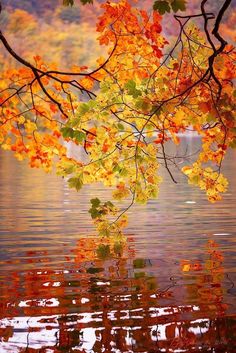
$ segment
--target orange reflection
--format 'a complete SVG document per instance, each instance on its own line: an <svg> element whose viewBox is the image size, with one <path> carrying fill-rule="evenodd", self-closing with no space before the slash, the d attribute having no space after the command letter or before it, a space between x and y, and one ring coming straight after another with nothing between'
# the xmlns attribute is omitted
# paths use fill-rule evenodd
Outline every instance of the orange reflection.
<svg viewBox="0 0 236 353"><path fill-rule="evenodd" d="M160 281L162 270L161 266L154 274L152 260L132 257L135 253L132 239L118 243L112 240L104 240L96 238L82 238L77 243L76 248L71 251L64 250L65 263L57 271L46 266L48 253L41 254L42 268L10 273L2 288L0 321L1 351L53 353L60 352L106 352L198 352L202 351L233 352L236 336L236 317L227 314L227 306L224 302L224 284L225 272L222 253L218 245L212 240L208 241L202 259L197 261L185 260L180 262L181 266L179 279L174 279L168 286L163 286ZM26 253L32 262L38 262L37 258L29 257L36 254Z"/></svg>

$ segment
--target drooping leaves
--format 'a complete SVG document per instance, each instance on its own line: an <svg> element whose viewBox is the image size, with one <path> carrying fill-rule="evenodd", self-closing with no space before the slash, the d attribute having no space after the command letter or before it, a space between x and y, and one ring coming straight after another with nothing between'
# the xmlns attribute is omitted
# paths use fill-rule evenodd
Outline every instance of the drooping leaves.
<svg viewBox="0 0 236 353"><path fill-rule="evenodd" d="M77 192L78 191L82 188L83 184L82 178L81 176L79 177L73 177L68 179L68 183L70 188L75 188Z"/></svg>

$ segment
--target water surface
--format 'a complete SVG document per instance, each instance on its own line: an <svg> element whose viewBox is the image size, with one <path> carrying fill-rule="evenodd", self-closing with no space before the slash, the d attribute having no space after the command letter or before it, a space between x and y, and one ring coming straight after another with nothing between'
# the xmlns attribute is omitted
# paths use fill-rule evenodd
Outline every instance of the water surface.
<svg viewBox="0 0 236 353"><path fill-rule="evenodd" d="M202 192L187 185L183 178L177 174L178 184L173 184L166 174L159 200L150 202L145 206L135 206L131 211L126 243L119 245L111 241L102 242L96 235L87 212L91 197L109 199L111 193L100 186L85 187L79 194L68 188L66 181L52 174L46 176L42 171L29 169L26 164L17 162L10 154L0 152L0 238L1 242L0 257L0 352L36 352L40 353L67 352L105 353L116 352L236 352L236 229L235 225L236 211L235 153L231 152L224 165L224 171L230 181L230 187L223 200L216 204L209 204ZM197 142L193 138L190 144L193 150Z"/></svg>

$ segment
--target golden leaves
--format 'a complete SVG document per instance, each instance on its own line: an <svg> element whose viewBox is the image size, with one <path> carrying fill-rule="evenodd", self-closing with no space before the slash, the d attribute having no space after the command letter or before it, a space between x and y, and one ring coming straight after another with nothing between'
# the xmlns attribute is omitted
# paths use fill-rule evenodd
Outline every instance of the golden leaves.
<svg viewBox="0 0 236 353"><path fill-rule="evenodd" d="M116 187L116 188L115 192L114 190L112 195L113 197L113 198L117 200L121 200L128 197L130 194L130 190L126 187L124 182L120 182Z"/></svg>
<svg viewBox="0 0 236 353"><path fill-rule="evenodd" d="M198 161L191 166L186 166L182 168L183 174L187 175L189 183L195 185L199 185L200 189L205 190L209 201L214 202L221 199L220 193L225 192L228 186L228 182L226 178L220 173L212 170L212 168L208 167L204 169Z"/></svg>

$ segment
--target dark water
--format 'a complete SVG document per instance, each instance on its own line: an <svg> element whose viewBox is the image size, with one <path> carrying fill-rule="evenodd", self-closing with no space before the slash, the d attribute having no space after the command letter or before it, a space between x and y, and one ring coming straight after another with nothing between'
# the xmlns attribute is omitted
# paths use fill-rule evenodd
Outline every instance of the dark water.
<svg viewBox="0 0 236 353"><path fill-rule="evenodd" d="M224 170L230 181L230 187L222 202L210 205L201 192L189 186L177 174L177 186L168 179L163 183L159 200L150 202L147 206L135 206L130 213L130 222L127 232L127 242L119 245L112 240L103 243L96 236L87 213L90 197L109 198L109 193L98 187L86 187L78 194L67 187L67 182L52 174L47 176L41 171L29 169L25 164L17 162L7 153L0 153L0 236L1 241L0 264L0 352L37 352L41 353L64 352L106 353L115 352L236 352L236 206L236 153L231 153L224 166ZM193 138L192 147L197 142Z"/></svg>

